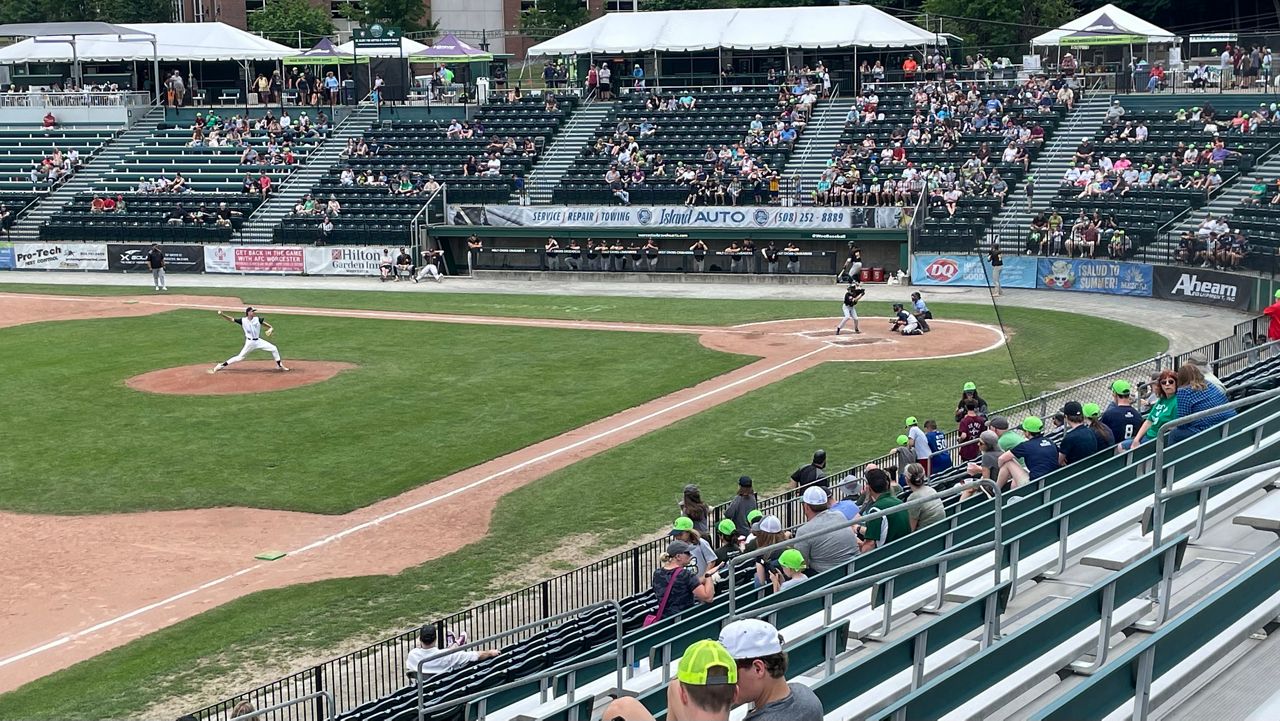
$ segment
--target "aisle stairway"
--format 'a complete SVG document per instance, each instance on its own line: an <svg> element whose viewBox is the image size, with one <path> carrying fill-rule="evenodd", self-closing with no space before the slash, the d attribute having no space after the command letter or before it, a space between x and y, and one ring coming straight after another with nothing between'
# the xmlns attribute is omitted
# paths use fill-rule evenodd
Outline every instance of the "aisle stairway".
<svg viewBox="0 0 1280 721"><path fill-rule="evenodd" d="M781 176L793 180L793 186L797 181L802 192L802 205L812 205L812 193L843 132L847 113L856 104L856 98L838 98L818 105L816 112L802 135Z"/></svg>
<svg viewBox="0 0 1280 721"><path fill-rule="evenodd" d="M1060 182L1070 165L1076 148L1085 137L1091 137L1103 123L1110 96L1099 92L1078 103L1067 117L1065 123L1054 132L1048 144L1031 164L1030 175L1035 177L1035 194L1029 210L1025 198L1026 179L1017 184L1010 192L1004 210L992 220L993 236L998 237L1005 248L1020 248L1028 227L1035 214L1050 207Z"/></svg>
<svg viewBox="0 0 1280 721"><path fill-rule="evenodd" d="M526 181L526 189L532 204L550 204L553 190L568 169L574 162L583 148L592 140L600 123L608 117L615 107L613 101L594 101L578 109L563 128L557 133L553 142L536 164ZM517 202L517 197L513 192L512 201Z"/></svg>
<svg viewBox="0 0 1280 721"><path fill-rule="evenodd" d="M1255 166L1251 171L1233 180L1206 205L1188 214L1176 225L1154 242L1139 249L1136 258L1145 262L1165 262L1172 257L1181 234L1186 231L1194 231L1207 215L1219 216L1228 215L1246 199L1251 195L1251 187L1259 180L1272 185L1280 176L1280 153Z"/></svg>
<svg viewBox="0 0 1280 721"><path fill-rule="evenodd" d="M293 173L271 198L256 209L246 222L240 240L249 243L267 243L272 241L274 228L291 213L294 205L329 173L330 168L339 163L341 154L349 139L363 136L378 119L377 107L371 104L364 104L352 111L337 125L318 150L311 153L305 166Z"/></svg>
<svg viewBox="0 0 1280 721"><path fill-rule="evenodd" d="M102 147L69 181L42 199L19 220L12 230L11 240L18 242L35 242L39 240L40 227L79 193L89 191L127 155L137 145L153 134L166 117L163 106L154 106L131 126Z"/></svg>

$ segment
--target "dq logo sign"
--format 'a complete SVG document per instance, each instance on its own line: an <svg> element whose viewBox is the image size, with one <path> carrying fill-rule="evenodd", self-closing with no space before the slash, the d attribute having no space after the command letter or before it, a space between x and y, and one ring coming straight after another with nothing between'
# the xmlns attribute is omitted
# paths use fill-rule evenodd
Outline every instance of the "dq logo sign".
<svg viewBox="0 0 1280 721"><path fill-rule="evenodd" d="M930 263L925 270L926 276L933 281L942 283L949 282L959 274L959 265L954 260L943 258Z"/></svg>

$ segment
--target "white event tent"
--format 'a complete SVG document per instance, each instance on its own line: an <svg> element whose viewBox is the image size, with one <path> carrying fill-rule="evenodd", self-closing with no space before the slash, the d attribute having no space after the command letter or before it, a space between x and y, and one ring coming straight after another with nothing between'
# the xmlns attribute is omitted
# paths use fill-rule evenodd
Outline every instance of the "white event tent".
<svg viewBox="0 0 1280 721"><path fill-rule="evenodd" d="M68 36L58 43L56 31L48 36L32 37L0 49L0 64L23 63L68 63L78 61L118 62L125 61L149 62L157 59L161 61L263 61L280 59L297 54L296 50L219 22L205 23L151 23L121 24L123 28L135 31L138 35L84 35ZM150 41L153 35L156 41L154 51Z"/></svg>
<svg viewBox="0 0 1280 721"><path fill-rule="evenodd" d="M1177 43L1180 39L1172 33L1112 4L1107 4L1032 39L1031 48L1066 46L1119 44L1148 45Z"/></svg>
<svg viewBox="0 0 1280 721"><path fill-rule="evenodd" d="M529 56L560 56L636 52L689 52L714 49L764 50L779 48L912 47L945 44L947 39L867 5L838 6L681 10L606 14L591 22L530 48Z"/></svg>

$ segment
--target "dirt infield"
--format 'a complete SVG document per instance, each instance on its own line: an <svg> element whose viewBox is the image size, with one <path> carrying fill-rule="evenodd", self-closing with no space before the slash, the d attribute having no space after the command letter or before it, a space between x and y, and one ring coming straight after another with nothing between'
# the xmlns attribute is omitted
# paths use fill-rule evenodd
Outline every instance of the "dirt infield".
<svg viewBox="0 0 1280 721"><path fill-rule="evenodd" d="M226 395L259 393L283 390L319 383L330 379L343 371L355 368L355 364L326 361L307 361L288 359L289 372L281 372L272 361L245 361L211 374L209 364L192 365L158 370L129 378L124 382L128 387L145 392L176 395Z"/></svg>
<svg viewBox="0 0 1280 721"><path fill-rule="evenodd" d="M709 348L761 356L746 366L342 516L234 508L69 517L0 513L0 542L10 562L0 569L0 602L11 630L0 639L0 693L248 593L303 582L357 575L394 573L454 551L487 535L490 513L503 494L566 466L824 362L921 358L981 352L1004 342L997 328L971 323L935 320L930 335L906 338L889 333L887 318L862 319L863 334L834 336L835 319L796 320L721 328L551 321L390 312L263 307L264 313L646 332L694 333ZM79 298L0 295L0 324L141 315L182 308L231 309L244 306L232 297L148 296L125 298ZM157 372L174 376L178 393L195 394L252 376L291 382L310 373L207 372L207 366ZM289 553L275 562L256 561L253 555L268 550Z"/></svg>

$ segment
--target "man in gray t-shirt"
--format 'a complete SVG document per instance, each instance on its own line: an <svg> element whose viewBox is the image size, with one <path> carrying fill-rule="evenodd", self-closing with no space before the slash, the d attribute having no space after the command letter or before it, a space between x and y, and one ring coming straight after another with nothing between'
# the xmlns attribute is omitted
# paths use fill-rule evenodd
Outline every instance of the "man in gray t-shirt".
<svg viewBox="0 0 1280 721"><path fill-rule="evenodd" d="M804 511L807 522L798 528L791 546L801 552L813 574L817 574L846 562L858 554L857 538L850 525L850 521L838 510L829 509L827 493L821 487L811 486L804 493L803 500L805 504ZM843 528L818 537L813 536L833 528Z"/></svg>
<svg viewBox="0 0 1280 721"><path fill-rule="evenodd" d="M821 702L813 691L805 685L786 682L787 656L783 650L783 639L774 626L762 620L748 619L729 623L720 633L719 641L738 664L736 700L740 704L751 704L752 710L745 716L744 721L823 721L823 710Z"/></svg>

